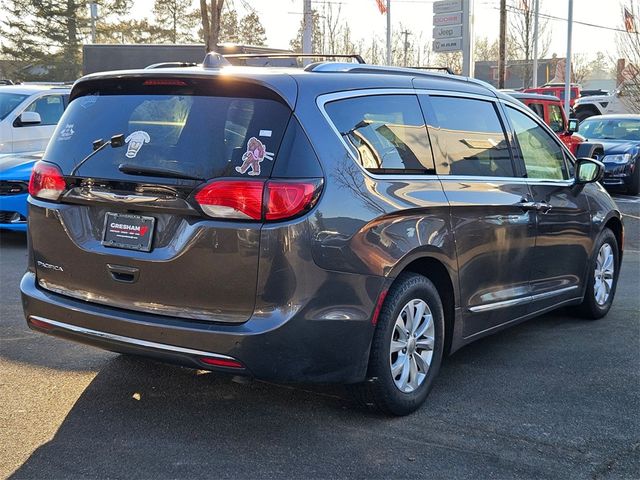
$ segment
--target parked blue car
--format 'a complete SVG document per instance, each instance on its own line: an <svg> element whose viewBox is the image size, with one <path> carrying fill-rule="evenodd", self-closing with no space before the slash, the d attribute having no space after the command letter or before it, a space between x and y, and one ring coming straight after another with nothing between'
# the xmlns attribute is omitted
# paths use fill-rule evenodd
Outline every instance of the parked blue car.
<svg viewBox="0 0 640 480"><path fill-rule="evenodd" d="M0 156L0 229L4 229L18 231L26 231L27 227L27 208L28 186L29 180L34 163L42 158L42 152L38 153L30 153L12 154Z"/></svg>
<svg viewBox="0 0 640 480"><path fill-rule="evenodd" d="M600 142L604 147L604 157L601 159L605 165L605 173L602 183L606 188L624 189L629 195L638 195L640 191L640 115L634 114L619 114L615 115L605 115L589 117L580 123L578 132L590 141Z"/></svg>

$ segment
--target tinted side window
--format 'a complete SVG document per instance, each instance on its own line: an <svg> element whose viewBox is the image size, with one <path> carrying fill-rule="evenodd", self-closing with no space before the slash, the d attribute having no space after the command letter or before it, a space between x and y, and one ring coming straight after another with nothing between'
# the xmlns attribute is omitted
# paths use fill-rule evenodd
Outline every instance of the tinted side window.
<svg viewBox="0 0 640 480"><path fill-rule="evenodd" d="M540 118L544 119L544 108L543 104L539 103L529 103L528 105Z"/></svg>
<svg viewBox="0 0 640 480"><path fill-rule="evenodd" d="M514 128L526 168L528 178L560 180L567 179L568 175L562 147L552 138L550 134L546 131L532 119L511 107L507 107L507 113Z"/></svg>
<svg viewBox="0 0 640 480"><path fill-rule="evenodd" d="M420 107L416 97L412 95L377 95L351 98L327 103L325 107L329 116L340 133L355 154L361 166L373 173L434 173L434 168L429 139Z"/></svg>
<svg viewBox="0 0 640 480"><path fill-rule="evenodd" d="M64 108L63 97L60 95L47 95L36 100L27 107L24 111L34 111L40 114L41 120L40 125L56 125L62 115Z"/></svg>
<svg viewBox="0 0 640 480"><path fill-rule="evenodd" d="M454 97L443 97L433 96L428 98L421 96L421 101L426 112L429 132L434 152L437 174L481 176L515 176L509 148L504 131L494 104L488 101Z"/></svg>

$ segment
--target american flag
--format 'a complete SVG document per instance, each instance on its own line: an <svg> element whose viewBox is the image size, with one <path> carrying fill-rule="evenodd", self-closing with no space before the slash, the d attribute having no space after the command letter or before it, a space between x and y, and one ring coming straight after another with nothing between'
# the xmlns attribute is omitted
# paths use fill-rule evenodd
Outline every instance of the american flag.
<svg viewBox="0 0 640 480"><path fill-rule="evenodd" d="M624 10L624 22L626 31L630 33L636 33L637 31L636 32L635 18L632 12L625 7Z"/></svg>
<svg viewBox="0 0 640 480"><path fill-rule="evenodd" d="M386 5L385 4L385 0L376 0L377 5L379 10L381 14L385 14L387 11Z"/></svg>

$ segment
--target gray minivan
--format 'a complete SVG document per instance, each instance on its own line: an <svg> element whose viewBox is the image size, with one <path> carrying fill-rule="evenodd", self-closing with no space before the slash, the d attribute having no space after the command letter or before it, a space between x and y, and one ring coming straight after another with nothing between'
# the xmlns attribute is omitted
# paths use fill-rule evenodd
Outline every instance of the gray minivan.
<svg viewBox="0 0 640 480"><path fill-rule="evenodd" d="M188 366L284 382L337 382L355 384L364 401L390 414L406 415L424 403L444 356L479 338L561 306L572 306L586 318L602 318L612 306L622 253L623 227L616 205L598 182L604 166L594 159L575 159L549 128L521 103L473 79L409 69L326 62L297 69L242 67L142 70L96 74L81 78L72 88L71 101L41 161L35 166L29 188L29 267L20 284L26 318L31 329L123 353L143 355Z"/></svg>

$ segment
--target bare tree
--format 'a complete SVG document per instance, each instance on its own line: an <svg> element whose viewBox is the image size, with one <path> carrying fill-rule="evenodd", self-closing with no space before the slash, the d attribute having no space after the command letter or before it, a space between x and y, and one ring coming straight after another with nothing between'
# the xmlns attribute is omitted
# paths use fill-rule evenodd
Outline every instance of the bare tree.
<svg viewBox="0 0 640 480"><path fill-rule="evenodd" d="M511 53L513 57L524 61L523 73L524 87L530 87L532 80L532 75L533 67L532 63L534 46L534 20L535 14L533 6L534 0L520 0L520 7L511 7L508 16L509 22L508 29L509 43L513 47ZM538 35L539 46L538 51L539 57L545 57L548 52L550 41L550 36L548 31L548 19L539 16Z"/></svg>
<svg viewBox="0 0 640 480"><path fill-rule="evenodd" d="M225 0L209 0L209 4L207 4L207 0L200 0L200 10L204 39L207 51L211 51L216 49L219 42L220 27L223 7Z"/></svg>

